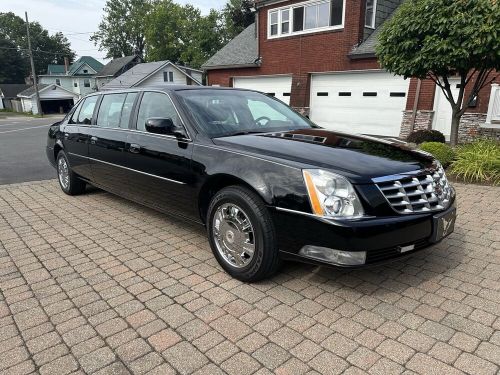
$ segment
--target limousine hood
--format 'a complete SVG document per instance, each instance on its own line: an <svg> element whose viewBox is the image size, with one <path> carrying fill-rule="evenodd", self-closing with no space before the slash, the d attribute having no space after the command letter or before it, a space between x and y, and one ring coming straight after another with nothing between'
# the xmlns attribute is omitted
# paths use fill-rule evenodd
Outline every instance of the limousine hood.
<svg viewBox="0 0 500 375"><path fill-rule="evenodd" d="M301 129L299 130L271 133L240 135L214 139L214 144L242 152L250 152L266 157L271 157L302 164L306 167L314 167L327 169L345 176L355 183L369 183L372 178L416 171L430 167L434 159L422 153L413 151L399 142L358 135L352 135L319 129Z"/></svg>

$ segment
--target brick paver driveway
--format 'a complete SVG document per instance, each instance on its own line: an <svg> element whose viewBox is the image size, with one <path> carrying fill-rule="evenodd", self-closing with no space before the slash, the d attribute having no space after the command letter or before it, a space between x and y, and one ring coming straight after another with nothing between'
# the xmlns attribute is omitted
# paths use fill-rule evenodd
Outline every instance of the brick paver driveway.
<svg viewBox="0 0 500 375"><path fill-rule="evenodd" d="M441 244L405 260L379 267L349 272L289 263L279 275L268 281L247 285L230 278L218 267L209 250L203 230L97 190L78 197L65 196L54 181L0 186L0 372L8 374L34 373L49 374L84 373L115 374L136 373L262 374L341 373L397 373L454 374L463 371L474 375L498 373L500 362L500 188L457 185L460 213L455 234Z"/></svg>

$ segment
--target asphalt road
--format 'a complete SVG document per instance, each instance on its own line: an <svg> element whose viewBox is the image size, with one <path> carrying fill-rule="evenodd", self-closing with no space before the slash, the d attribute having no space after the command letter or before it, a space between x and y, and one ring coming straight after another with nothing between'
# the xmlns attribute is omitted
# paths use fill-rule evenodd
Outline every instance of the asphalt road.
<svg viewBox="0 0 500 375"><path fill-rule="evenodd" d="M56 177L54 168L49 163L46 157L45 152L46 139L49 125L60 120L63 116L49 116L42 118L34 118L17 115L1 114L0 119L0 185L14 183L48 179Z"/></svg>

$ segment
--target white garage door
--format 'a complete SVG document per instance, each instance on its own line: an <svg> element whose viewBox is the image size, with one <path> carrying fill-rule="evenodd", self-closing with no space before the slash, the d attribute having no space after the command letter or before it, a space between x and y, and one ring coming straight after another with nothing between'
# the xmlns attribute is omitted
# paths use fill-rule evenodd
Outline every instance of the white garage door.
<svg viewBox="0 0 500 375"><path fill-rule="evenodd" d="M289 105L292 79L291 76L256 76L254 77L243 77L233 78L233 87L255 90L274 96Z"/></svg>
<svg viewBox="0 0 500 375"><path fill-rule="evenodd" d="M311 119L319 125L329 129L352 133L357 133L390 136L399 136L403 112L406 106L409 81L398 76L396 77L386 72L365 72L361 73L319 74L311 76Z"/></svg>

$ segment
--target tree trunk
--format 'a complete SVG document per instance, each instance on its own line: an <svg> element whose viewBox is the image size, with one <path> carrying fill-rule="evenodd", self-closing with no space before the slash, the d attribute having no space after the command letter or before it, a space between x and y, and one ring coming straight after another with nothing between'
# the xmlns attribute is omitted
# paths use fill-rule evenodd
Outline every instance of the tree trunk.
<svg viewBox="0 0 500 375"><path fill-rule="evenodd" d="M457 111L453 110L452 115L451 129L450 138L450 145L454 147L458 144L459 125L462 115Z"/></svg>

